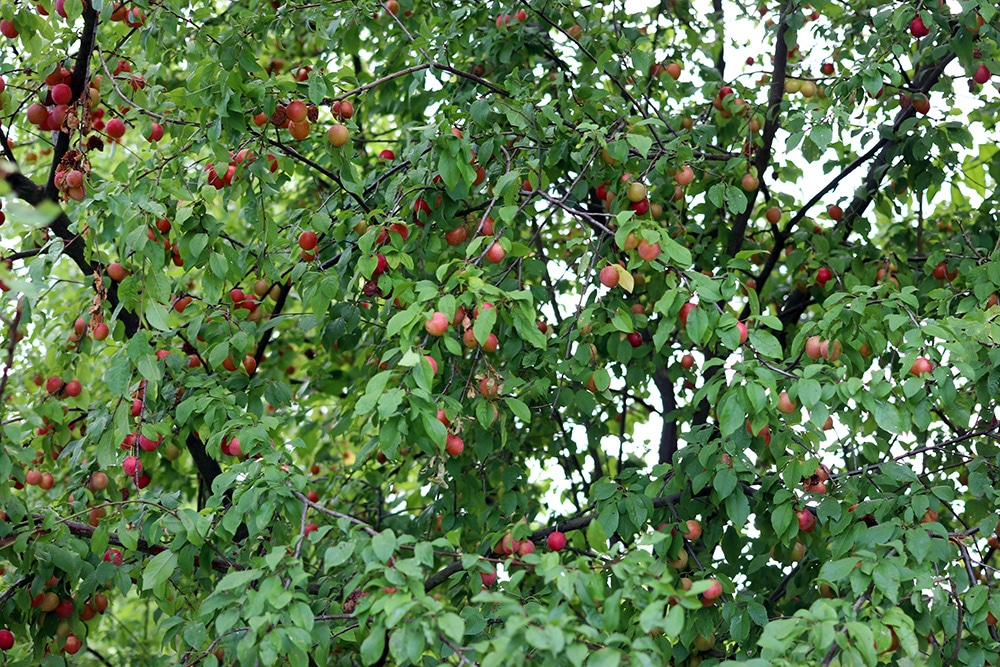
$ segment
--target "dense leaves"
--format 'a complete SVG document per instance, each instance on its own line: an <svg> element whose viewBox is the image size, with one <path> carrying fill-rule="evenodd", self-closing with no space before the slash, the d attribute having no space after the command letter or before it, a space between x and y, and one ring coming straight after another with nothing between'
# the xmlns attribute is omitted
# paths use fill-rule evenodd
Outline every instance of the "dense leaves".
<svg viewBox="0 0 1000 667"><path fill-rule="evenodd" d="M1000 597L992 596L997 538L998 249L995 128L998 12L993 3L766 2L504 3L401 0L314 3L249 0L215 3L44 0L0 6L0 234L2 241L0 464L0 647L6 664L351 665L753 665L996 664Z"/></svg>

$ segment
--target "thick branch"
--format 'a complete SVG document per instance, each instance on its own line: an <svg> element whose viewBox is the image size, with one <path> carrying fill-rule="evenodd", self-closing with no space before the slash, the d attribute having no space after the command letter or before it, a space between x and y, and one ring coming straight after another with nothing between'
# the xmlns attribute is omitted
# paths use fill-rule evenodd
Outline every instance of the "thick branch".
<svg viewBox="0 0 1000 667"><path fill-rule="evenodd" d="M784 93L788 49L785 39L788 29L788 17L793 7L793 0L785 0L782 7L776 39L773 70L764 125L762 131L762 145L756 153L754 162L760 182L763 188L766 170L771 160L771 147L776 133L780 125L780 108ZM747 208L734 221L728 247L728 255L734 258L742 247L748 222L759 190L749 193Z"/></svg>

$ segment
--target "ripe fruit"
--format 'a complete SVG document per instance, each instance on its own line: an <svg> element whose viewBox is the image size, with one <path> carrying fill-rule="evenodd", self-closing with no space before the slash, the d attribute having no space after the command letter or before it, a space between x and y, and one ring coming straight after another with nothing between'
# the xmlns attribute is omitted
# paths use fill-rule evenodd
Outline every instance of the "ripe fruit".
<svg viewBox="0 0 1000 667"><path fill-rule="evenodd" d="M627 335L627 339L632 347L637 348L642 345L643 340L641 334L637 332L632 332Z"/></svg>
<svg viewBox="0 0 1000 667"><path fill-rule="evenodd" d="M678 317L682 325L686 325L690 314L698 305L688 302L681 306L679 312Z"/></svg>
<svg viewBox="0 0 1000 667"><path fill-rule="evenodd" d="M742 177L741 186L744 191L751 192L756 190L759 186L759 179L751 173L747 173Z"/></svg>
<svg viewBox="0 0 1000 667"><path fill-rule="evenodd" d="M818 336L810 336L806 341L806 356L814 360L819 359L822 355L822 351L823 340Z"/></svg>
<svg viewBox="0 0 1000 667"><path fill-rule="evenodd" d="M918 377L923 374L931 372L935 366L927 359L923 357L918 357L914 362L910 370L911 374Z"/></svg>
<svg viewBox="0 0 1000 667"><path fill-rule="evenodd" d="M779 395L777 409L784 414L792 414L796 409L795 403L791 401L786 391L782 391Z"/></svg>
<svg viewBox="0 0 1000 667"><path fill-rule="evenodd" d="M686 521L686 532L682 534L685 540L692 541L696 540L702 535L702 528L699 522L696 520L691 519Z"/></svg>
<svg viewBox="0 0 1000 667"><path fill-rule="evenodd" d="M142 465L140 460L135 456L127 456L123 462L123 472L129 477L134 477L142 474Z"/></svg>
<svg viewBox="0 0 1000 667"><path fill-rule="evenodd" d="M925 115L929 113L930 107L929 97L928 99L926 95L919 94L913 96L911 103L914 109L918 112Z"/></svg>
<svg viewBox="0 0 1000 667"><path fill-rule="evenodd" d="M116 139L124 136L126 129L124 122L118 118L113 118L106 122L105 129L107 135Z"/></svg>
<svg viewBox="0 0 1000 667"><path fill-rule="evenodd" d="M432 371L432 375L436 375L438 370L438 366L436 361L433 357L429 355L425 355L425 359L431 367Z"/></svg>
<svg viewBox="0 0 1000 667"><path fill-rule="evenodd" d="M308 110L305 103L300 100L295 100L286 105L286 116L292 121L297 123L307 119Z"/></svg>
<svg viewBox="0 0 1000 667"><path fill-rule="evenodd" d="M710 580L710 587L702 594L703 600L710 604L720 597L723 592L721 583L714 579Z"/></svg>
<svg viewBox="0 0 1000 667"><path fill-rule="evenodd" d="M555 532L549 534L547 538L547 543L550 550L555 551L560 551L566 547L567 542L565 534L556 530Z"/></svg>
<svg viewBox="0 0 1000 667"><path fill-rule="evenodd" d="M945 262L940 262L933 270L933 276L939 280L954 280L958 273L957 268L949 272Z"/></svg>
<svg viewBox="0 0 1000 667"><path fill-rule="evenodd" d="M446 243L451 246L457 246L465 242L468 237L468 229L464 226L460 226L446 233L445 236Z"/></svg>
<svg viewBox="0 0 1000 667"><path fill-rule="evenodd" d="M686 186L692 182L694 178L694 174L693 170L689 165L685 165L675 173L674 178L678 185L683 187Z"/></svg>
<svg viewBox="0 0 1000 667"><path fill-rule="evenodd" d="M687 354L682 357L680 363L681 367L687 370L693 367L695 363L695 358L691 354Z"/></svg>
<svg viewBox="0 0 1000 667"><path fill-rule="evenodd" d="M336 147L341 147L348 142L350 135L348 128L341 124L334 124L328 131L328 139L331 144Z"/></svg>
<svg viewBox="0 0 1000 667"><path fill-rule="evenodd" d="M378 155L379 159L383 161L391 161L395 159L395 154L392 150L388 149L383 149Z"/></svg>
<svg viewBox="0 0 1000 667"><path fill-rule="evenodd" d="M840 221L843 216L843 211L841 207L837 205L832 205L828 207L828 214L832 220L836 221Z"/></svg>
<svg viewBox="0 0 1000 667"><path fill-rule="evenodd" d="M109 479L106 473L98 471L91 475L88 486L93 491L102 491L106 489L109 483Z"/></svg>
<svg viewBox="0 0 1000 667"><path fill-rule="evenodd" d="M53 86L50 92L52 100L56 105L66 105L70 103L72 99L72 91L70 87L64 83L60 83L54 86Z"/></svg>
<svg viewBox="0 0 1000 667"><path fill-rule="evenodd" d="M164 128L160 123L154 122L152 125L150 134L145 138L151 143L155 143L159 141L163 138L164 134Z"/></svg>
<svg viewBox="0 0 1000 667"><path fill-rule="evenodd" d="M488 572L481 572L480 575L482 582L483 586L487 587L491 587L496 583L498 576L495 570Z"/></svg>
<svg viewBox="0 0 1000 667"><path fill-rule="evenodd" d="M990 79L992 75L990 69L984 64L980 64L977 69L972 78L976 83L983 84L987 83Z"/></svg>
<svg viewBox="0 0 1000 667"><path fill-rule="evenodd" d="M620 278L619 270L613 265L607 265L599 272L599 279L602 285L612 288L618 285Z"/></svg>
<svg viewBox="0 0 1000 667"><path fill-rule="evenodd" d="M643 260L648 261L653 261L661 254L661 248L659 242L651 244L644 239L638 243L638 253Z"/></svg>
<svg viewBox="0 0 1000 667"><path fill-rule="evenodd" d="M59 376L51 376L46 382L46 390L51 394L55 394L63 388L64 384Z"/></svg>
<svg viewBox="0 0 1000 667"><path fill-rule="evenodd" d="M73 655L77 653L82 646L82 641L71 634L66 638L63 650L68 654Z"/></svg>
<svg viewBox="0 0 1000 667"><path fill-rule="evenodd" d="M781 209L775 206L773 206L768 208L765 212L765 216L768 221L773 224L777 224L780 220L782 215Z"/></svg>
<svg viewBox="0 0 1000 667"><path fill-rule="evenodd" d="M449 433L446 438L445 451L452 456L459 456L464 450L464 443L462 439L456 435Z"/></svg>
<svg viewBox="0 0 1000 667"><path fill-rule="evenodd" d="M128 273L120 263L115 262L108 265L106 269L109 277L114 281L119 282L129 275Z"/></svg>
<svg viewBox="0 0 1000 667"><path fill-rule="evenodd" d="M428 333L433 336L441 336L447 331L449 324L447 316L443 313L437 310L429 319L425 321L425 328Z"/></svg>
<svg viewBox="0 0 1000 667"><path fill-rule="evenodd" d="M11 20L7 19L0 20L0 34L1 34L8 38L13 39L17 37L19 33Z"/></svg>
<svg viewBox="0 0 1000 667"><path fill-rule="evenodd" d="M816 281L821 287L825 287L825 285L833 276L832 272L828 268L822 267L817 272Z"/></svg>
<svg viewBox="0 0 1000 667"><path fill-rule="evenodd" d="M498 242L494 242L486 252L486 258L493 263L501 263L505 257L506 252Z"/></svg>
<svg viewBox="0 0 1000 667"><path fill-rule="evenodd" d="M816 525L816 518L814 514L807 509L801 509L796 511L799 529L801 532L810 533L813 531Z"/></svg>
<svg viewBox="0 0 1000 667"><path fill-rule="evenodd" d="M746 326L743 322L737 322L737 327L739 331L739 344L741 345L747 341L748 337L748 330Z"/></svg>
<svg viewBox="0 0 1000 667"><path fill-rule="evenodd" d="M11 649L14 644L14 636L11 631L3 628L0 632L0 650L6 651Z"/></svg>
<svg viewBox="0 0 1000 667"><path fill-rule="evenodd" d="M665 70L668 75L675 80L679 79L681 72L681 67L676 63L671 63L666 66Z"/></svg>
<svg viewBox="0 0 1000 667"><path fill-rule="evenodd" d="M834 72L834 64L831 62L824 62L821 66L821 73L826 76L831 76Z"/></svg>
<svg viewBox="0 0 1000 667"><path fill-rule="evenodd" d="M929 34L930 30L925 25L921 17L917 16L909 23L909 29L913 37L917 38L921 38Z"/></svg>
<svg viewBox="0 0 1000 667"><path fill-rule="evenodd" d="M311 251L317 247L318 243L318 236L314 231L306 230L301 233L298 240L298 243L301 249L305 251Z"/></svg>
<svg viewBox="0 0 1000 667"><path fill-rule="evenodd" d="M108 562L120 567L123 563L123 553L118 549L109 549L103 554L103 561Z"/></svg>

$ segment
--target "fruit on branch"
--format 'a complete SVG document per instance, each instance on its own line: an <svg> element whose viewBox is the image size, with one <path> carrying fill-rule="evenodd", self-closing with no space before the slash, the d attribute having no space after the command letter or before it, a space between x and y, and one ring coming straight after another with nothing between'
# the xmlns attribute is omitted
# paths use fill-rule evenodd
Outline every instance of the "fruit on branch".
<svg viewBox="0 0 1000 667"><path fill-rule="evenodd" d="M923 94L916 94L911 99L911 103L914 109L919 113L925 115L929 113L930 107L929 98Z"/></svg>
<svg viewBox="0 0 1000 667"><path fill-rule="evenodd" d="M956 268L949 272L946 262L939 262L932 271L934 277L939 280L946 280L952 281L958 276L958 269Z"/></svg>
<svg viewBox="0 0 1000 667"><path fill-rule="evenodd" d="M690 314L693 310L697 308L697 304L687 302L681 306L678 314L678 318L683 326L686 326Z"/></svg>
<svg viewBox="0 0 1000 667"><path fill-rule="evenodd" d="M843 211L841 207L837 205L832 205L828 207L828 214L831 219L835 221L840 221L843 216Z"/></svg>
<svg viewBox="0 0 1000 667"><path fill-rule="evenodd" d="M503 261L506 255L506 251L502 247L499 242L494 242L489 248L486 253L486 258L493 263L499 263Z"/></svg>
<svg viewBox="0 0 1000 667"><path fill-rule="evenodd" d="M810 533L815 529L816 523L816 517L809 509L805 508L796 511L796 513L799 529L801 532Z"/></svg>
<svg viewBox="0 0 1000 667"><path fill-rule="evenodd" d="M689 354L685 354L681 359L680 364L683 369L687 370L693 367L695 363L695 359L693 355Z"/></svg>
<svg viewBox="0 0 1000 667"><path fill-rule="evenodd" d="M63 389L65 394L70 397L75 397L79 396L82 391L82 385L79 381L74 379L66 383Z"/></svg>
<svg viewBox="0 0 1000 667"><path fill-rule="evenodd" d="M502 389L501 384L494 378L490 377L481 379L479 386L480 394L487 399L492 399L497 397Z"/></svg>
<svg viewBox="0 0 1000 667"><path fill-rule="evenodd" d="M487 572L480 572L481 581L484 587L492 587L497 581L498 577L497 573L495 569L491 569L491 571Z"/></svg>
<svg viewBox="0 0 1000 667"><path fill-rule="evenodd" d="M550 550L555 551L560 551L566 547L567 541L565 534L558 531L554 531L547 536L547 544Z"/></svg>
<svg viewBox="0 0 1000 667"><path fill-rule="evenodd" d="M464 450L464 442L459 436L449 433L446 438L445 451L452 456L459 456Z"/></svg>
<svg viewBox="0 0 1000 667"><path fill-rule="evenodd" d="M739 344L741 345L747 341L748 337L748 329L746 325L742 322L737 322L736 326L739 332Z"/></svg>
<svg viewBox="0 0 1000 667"><path fill-rule="evenodd" d="M599 272L599 280L601 284L609 288L613 288L618 285L620 278L619 270L613 265L607 265Z"/></svg>
<svg viewBox="0 0 1000 667"><path fill-rule="evenodd" d="M777 406L778 411L786 415L793 413L796 409L796 404L790 400L787 392L783 391L779 394Z"/></svg>
<svg viewBox="0 0 1000 667"><path fill-rule="evenodd" d="M782 216L782 212L781 209L775 206L773 206L768 208L765 212L765 216L768 221L773 224L777 224L780 220Z"/></svg>
<svg viewBox="0 0 1000 667"><path fill-rule="evenodd" d="M64 641L63 651L68 654L73 655L77 653L82 646L82 641L71 634Z"/></svg>
<svg viewBox="0 0 1000 667"><path fill-rule="evenodd" d="M674 179L676 183L682 187L685 187L691 183L694 179L694 174L693 170L689 165L685 165L674 174Z"/></svg>
<svg viewBox="0 0 1000 667"><path fill-rule="evenodd" d="M104 562L109 562L117 566L121 566L123 563L123 554L121 550L112 548L105 551L103 558Z"/></svg>
<svg viewBox="0 0 1000 667"><path fill-rule="evenodd" d="M761 437L764 441L766 447L771 443L771 436L768 424L764 424L756 434L752 429L751 421L746 420L745 424L747 432L756 437Z"/></svg>
<svg viewBox="0 0 1000 667"><path fill-rule="evenodd" d="M833 275L831 271L828 268L822 267L817 272L816 280L820 287L824 287L828 281L832 279Z"/></svg>
<svg viewBox="0 0 1000 667"><path fill-rule="evenodd" d="M7 629L0 629L0 650L7 651L13 647L15 642L15 638L12 632Z"/></svg>
<svg viewBox="0 0 1000 667"><path fill-rule="evenodd" d="M2 19L0 22L0 34L10 39L15 39L19 34L13 22L8 19Z"/></svg>
<svg viewBox="0 0 1000 667"><path fill-rule="evenodd" d="M639 332L632 332L627 335L627 339L630 344L633 348L637 348L641 346L643 341L642 336Z"/></svg>
<svg viewBox="0 0 1000 667"><path fill-rule="evenodd" d="M703 604L707 606L711 604L721 596L723 592L722 585L718 580L710 579L710 585L708 589L702 593Z"/></svg>
<svg viewBox="0 0 1000 667"><path fill-rule="evenodd" d="M126 129L124 122L118 118L113 118L107 122L105 127L105 131L108 136L114 139L118 139L124 136Z"/></svg>
<svg viewBox="0 0 1000 667"><path fill-rule="evenodd" d="M340 147L346 144L350 137L350 133L347 127L341 124L336 124L331 126L327 133L329 142L336 147Z"/></svg>
<svg viewBox="0 0 1000 667"><path fill-rule="evenodd" d="M926 373L932 372L934 367L932 362L924 357L919 357L912 363L909 373L917 377Z"/></svg>
<svg viewBox="0 0 1000 667"><path fill-rule="evenodd" d="M744 191L751 192L757 190L759 186L759 179L751 173L745 173L741 181L741 186Z"/></svg>
<svg viewBox="0 0 1000 667"><path fill-rule="evenodd" d="M831 62L824 62L821 66L821 73L826 76L831 76L834 72L834 64Z"/></svg>
<svg viewBox="0 0 1000 667"><path fill-rule="evenodd" d="M449 324L447 316L443 313L439 311L435 311L430 318L425 321L425 328L428 334L435 336L441 336L447 331Z"/></svg>
<svg viewBox="0 0 1000 667"><path fill-rule="evenodd" d="M991 78L992 74L988 66L984 64L980 64L972 77L975 82L979 84L986 84Z"/></svg>
<svg viewBox="0 0 1000 667"><path fill-rule="evenodd" d="M51 376L46 382L46 389L50 394L54 394L58 392L63 388L64 384L62 380L59 376Z"/></svg>
<svg viewBox="0 0 1000 667"><path fill-rule="evenodd" d="M125 458L122 465L124 474L129 477L134 477L142 474L142 465L140 460L136 456L130 455Z"/></svg>
<svg viewBox="0 0 1000 667"><path fill-rule="evenodd" d="M691 541L697 540L702 534L702 526L697 520L691 519L686 521L685 526L686 532L682 533L682 537L686 540Z"/></svg>
<svg viewBox="0 0 1000 667"><path fill-rule="evenodd" d="M164 134L164 129L162 125L157 122L153 122L151 128L150 134L146 137L148 142L155 143L159 141L163 138Z"/></svg>
<svg viewBox="0 0 1000 667"><path fill-rule="evenodd" d="M909 25L909 31L913 37L919 39L928 35L930 31L925 25L921 17L919 15L912 19Z"/></svg>

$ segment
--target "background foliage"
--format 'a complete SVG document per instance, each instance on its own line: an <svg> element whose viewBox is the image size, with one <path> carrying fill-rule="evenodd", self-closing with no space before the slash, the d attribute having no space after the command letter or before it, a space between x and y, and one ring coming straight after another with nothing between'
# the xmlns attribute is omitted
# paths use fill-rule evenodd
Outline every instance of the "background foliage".
<svg viewBox="0 0 1000 667"><path fill-rule="evenodd" d="M435 665L710 665L736 661L757 665L995 665L998 654L996 577L998 290L996 129L997 9L992 2L693 1L505 4L415 0L308 2L242 0L226 3L15 0L0 6L3 286L0 529L0 644L6 665Z"/></svg>

